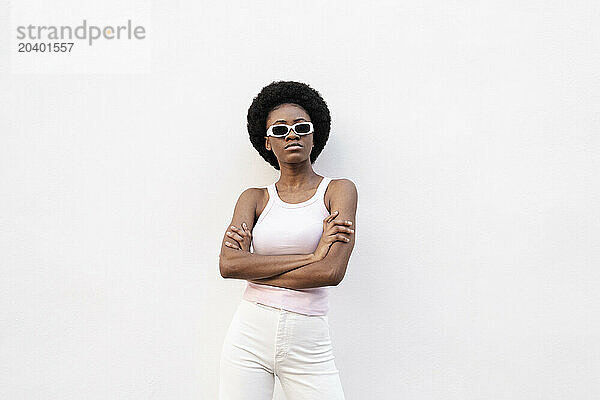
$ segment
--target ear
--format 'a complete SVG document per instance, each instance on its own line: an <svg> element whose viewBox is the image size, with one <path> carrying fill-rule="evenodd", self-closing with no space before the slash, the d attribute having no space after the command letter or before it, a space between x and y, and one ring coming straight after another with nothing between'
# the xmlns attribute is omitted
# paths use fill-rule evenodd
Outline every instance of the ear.
<svg viewBox="0 0 600 400"><path fill-rule="evenodd" d="M269 139L267 136L265 139L265 145L266 149L270 151L271 150L270 146Z"/></svg>

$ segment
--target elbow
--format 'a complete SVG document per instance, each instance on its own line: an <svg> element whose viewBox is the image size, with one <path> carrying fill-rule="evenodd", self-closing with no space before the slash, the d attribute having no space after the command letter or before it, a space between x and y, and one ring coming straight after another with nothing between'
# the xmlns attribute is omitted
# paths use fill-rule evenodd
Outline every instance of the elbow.
<svg viewBox="0 0 600 400"><path fill-rule="evenodd" d="M220 275L224 278L228 278L230 277L230 273L227 267L221 262L219 263L219 267Z"/></svg>
<svg viewBox="0 0 600 400"><path fill-rule="evenodd" d="M333 276L329 283L329 286L338 286L340 282L344 279L337 276Z"/></svg>
<svg viewBox="0 0 600 400"><path fill-rule="evenodd" d="M220 275L224 278L231 278L232 276L232 269L231 269L229 264L222 253L221 253L219 257L219 267Z"/></svg>
<svg viewBox="0 0 600 400"><path fill-rule="evenodd" d="M347 267L347 263L345 263L341 265L336 266L338 267L331 270L332 271L330 279L330 285L333 286L338 286L342 281L345 275Z"/></svg>
<svg viewBox="0 0 600 400"><path fill-rule="evenodd" d="M223 278L230 278L230 273L226 267L224 265L220 264L219 266L220 274L222 277Z"/></svg>
<svg viewBox="0 0 600 400"><path fill-rule="evenodd" d="M329 281L329 286L338 286L341 282L343 280L344 274L342 273L338 273L334 272L331 277Z"/></svg>
<svg viewBox="0 0 600 400"><path fill-rule="evenodd" d="M242 266L240 256L243 253L238 250L226 249L220 254L219 261L219 267L220 273L223 278L246 279L244 271L241 267Z"/></svg>

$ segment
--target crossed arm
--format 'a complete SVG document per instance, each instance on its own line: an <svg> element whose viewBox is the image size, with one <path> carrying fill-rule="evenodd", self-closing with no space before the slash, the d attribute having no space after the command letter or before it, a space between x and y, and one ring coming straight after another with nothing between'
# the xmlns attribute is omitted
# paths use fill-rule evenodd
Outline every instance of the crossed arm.
<svg viewBox="0 0 600 400"><path fill-rule="evenodd" d="M321 260L315 262L311 255L293 255L271 256L259 255L234 249L228 247L223 243L229 238L225 236L222 246L220 258L221 275L230 278L246 279L255 283L297 289L338 285L344 278L351 253L354 247L356 233L356 213L358 198L358 194L354 183L347 179L339 179L331 182L329 188L331 194L330 199L330 211L340 211L336 219L353 221L352 227L355 233L349 236L350 242L343 242L337 241L332 243L326 256ZM248 218L248 212L244 217L242 194L234 212L234 217L231 225L241 227L244 221L251 231L254 223L254 214L256 209L254 206L252 218ZM238 272L227 272L227 258L238 260L238 268L230 268L230 271L237 269ZM251 273L253 269L260 273ZM262 257L261 261L255 257Z"/></svg>

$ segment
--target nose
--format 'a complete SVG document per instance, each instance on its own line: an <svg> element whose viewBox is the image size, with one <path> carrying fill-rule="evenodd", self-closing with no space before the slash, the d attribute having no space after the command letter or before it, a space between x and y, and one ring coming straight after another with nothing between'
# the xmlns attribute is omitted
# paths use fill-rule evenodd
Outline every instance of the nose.
<svg viewBox="0 0 600 400"><path fill-rule="evenodd" d="M291 128L287 136L286 135L286 139L292 137L296 138L294 137L298 137L300 136L295 132L293 128ZM292 136L292 132L293 132L293 136Z"/></svg>

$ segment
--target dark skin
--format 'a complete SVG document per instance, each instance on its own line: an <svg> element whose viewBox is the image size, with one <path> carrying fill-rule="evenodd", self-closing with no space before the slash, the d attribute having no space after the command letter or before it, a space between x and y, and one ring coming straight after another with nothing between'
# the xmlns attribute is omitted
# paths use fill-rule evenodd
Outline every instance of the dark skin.
<svg viewBox="0 0 600 400"><path fill-rule="evenodd" d="M325 204L331 215L324 220L324 231L320 242L309 264L277 275L259 279L250 279L251 282L291 288L337 285L343 279L354 244L355 219L358 196L354 183L347 179L333 179L325 193ZM283 138L265 136L265 147L274 153L278 161L281 173L276 188L280 198L286 203L300 203L312 197L321 181L322 177L314 172L310 160L310 154L314 145L312 133L308 135L297 135L292 129L287 136ZM241 228L232 225L226 235L232 242L226 241L224 245L233 249L249 252L251 240L251 229L254 223L268 202L268 194L266 189L256 189L250 197L256 202L256 215L249 228L245 221L241 223ZM303 121L311 121L308 114L300 105L286 103L275 108L268 114L265 130L272 125L281 124L293 125ZM302 147L285 148L292 143L299 143ZM321 276L331 276L331 279L323 280Z"/></svg>

